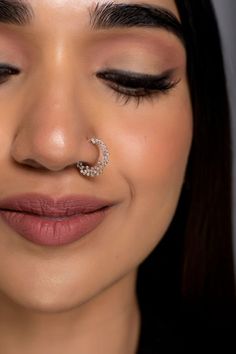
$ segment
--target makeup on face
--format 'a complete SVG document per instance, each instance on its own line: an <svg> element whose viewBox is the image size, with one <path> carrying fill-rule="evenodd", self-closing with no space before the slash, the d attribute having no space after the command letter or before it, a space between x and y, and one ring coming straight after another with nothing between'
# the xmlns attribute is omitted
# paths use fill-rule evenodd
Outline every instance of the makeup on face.
<svg viewBox="0 0 236 354"><path fill-rule="evenodd" d="M86 35L82 42L83 48L88 47L83 51L73 52L77 57L80 64L80 56L84 55L86 59L85 64L81 65L80 70L86 65L86 70L82 70L88 78L96 79L106 86L115 93L118 103L127 104L133 100L139 106L144 100L148 102L175 89L181 80L179 73L174 66L184 66L184 37L181 25L175 17L169 11L147 4L122 4L108 3L106 4L98 4L90 13L90 30L86 29ZM94 215L67 216L65 220L61 220L58 215L29 215L23 212L4 210L2 215L7 223L26 238L40 244L56 245L69 243L81 237L94 228L103 220L104 212L98 212ZM34 20L32 8L24 6L20 8L10 2L8 11L4 13L0 4L0 22L8 26L13 26L13 33L19 27L29 26ZM14 85L14 80L22 74L27 76L27 70L6 59L0 63L0 91L8 85L9 91ZM29 62L25 67L34 67L35 62L29 63L33 55L26 58ZM63 234L67 233L67 238L63 239ZM15 40L13 35L11 43ZM24 46L27 47L27 39ZM1 57L1 45L0 47L0 59ZM19 46L19 52L23 52Z"/></svg>
<svg viewBox="0 0 236 354"><path fill-rule="evenodd" d="M104 219L114 203L104 200L89 196L69 195L59 199L52 198L46 195L34 194L25 194L3 199L0 200L0 216L6 223L9 226L20 235L29 241L42 246L61 246L69 244L78 240L95 229Z"/></svg>
<svg viewBox="0 0 236 354"><path fill-rule="evenodd" d="M151 78L151 74L159 79L160 76L167 78L164 72L171 68L171 62L167 67L161 63L166 61L167 57L176 59L173 47L173 38L168 49L168 41L159 39L153 35L156 29L157 32L164 31L171 36L176 38L175 41L184 48L184 35L180 24L173 14L168 10L148 4L135 4L97 3L97 6L89 9L90 20L89 27L91 27L96 45L94 48L89 48L90 54L85 57L96 54L96 66L100 65L100 70L103 63L109 63L110 71L112 66L116 69L116 77L118 77L118 71L123 71L123 79L126 74L126 82L131 81L135 75L143 73L143 78ZM0 6L0 22L24 27L34 21L33 10L30 6L18 6L6 1L7 11L3 12L4 8ZM10 63L4 62L1 65L1 76L4 83L8 76L12 76L20 73L20 69ZM177 81L170 78L167 87L174 86ZM99 63L101 53L107 53L107 56ZM159 59L157 64L153 60L154 56ZM97 72L96 78L101 78L100 72ZM153 70L145 70L145 67L153 68ZM113 51L115 45L119 50ZM109 53L105 50L109 46ZM127 72L133 72L131 76ZM99 37L102 42L99 44ZM126 67L122 64L126 62ZM131 52L134 53L132 58ZM116 58L114 61L111 57ZM132 37L132 30L134 32ZM145 37L145 30L147 32ZM144 89L144 87L139 88Z"/></svg>

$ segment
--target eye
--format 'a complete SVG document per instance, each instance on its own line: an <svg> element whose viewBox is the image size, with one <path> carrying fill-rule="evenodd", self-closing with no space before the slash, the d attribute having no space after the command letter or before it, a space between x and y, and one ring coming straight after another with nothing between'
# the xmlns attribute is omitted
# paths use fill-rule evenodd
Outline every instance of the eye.
<svg viewBox="0 0 236 354"><path fill-rule="evenodd" d="M14 67L7 64L0 64L0 85L8 81L10 77L10 76L17 75L20 73L20 70Z"/></svg>
<svg viewBox="0 0 236 354"><path fill-rule="evenodd" d="M160 75L153 75L136 73L128 71L124 71L115 69L111 69L103 71L97 73L96 76L101 79L107 82L107 85L116 92L117 98L123 100L125 105L132 99L139 105L142 100L147 99L145 100L151 99L158 95L166 93L176 86L180 80L172 80L173 75L172 71L168 71Z"/></svg>

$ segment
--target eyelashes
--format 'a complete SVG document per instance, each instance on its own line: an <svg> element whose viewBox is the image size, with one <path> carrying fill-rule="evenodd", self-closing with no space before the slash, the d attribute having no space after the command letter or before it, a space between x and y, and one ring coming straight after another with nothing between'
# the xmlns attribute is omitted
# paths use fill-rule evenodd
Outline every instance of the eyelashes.
<svg viewBox="0 0 236 354"><path fill-rule="evenodd" d="M137 107L143 100L151 100L157 96L161 94L165 94L177 85L181 80L172 80L173 72L170 70L160 75L153 75L136 73L128 71L116 70L109 69L98 73L97 72L96 76L106 81L108 86L116 92L117 98L126 104L131 100L133 100L137 103Z"/></svg>
<svg viewBox="0 0 236 354"><path fill-rule="evenodd" d="M161 94L166 94L178 84L181 80L172 80L173 72L170 70L160 75L154 75L137 73L133 72L114 69L108 69L96 73L96 77L105 81L107 86L116 94L116 98L124 104L126 104L131 100L136 102L137 106L144 100L152 100ZM14 67L10 66L6 64L0 64L0 85L3 84L9 80L10 76L20 75L20 70Z"/></svg>
<svg viewBox="0 0 236 354"><path fill-rule="evenodd" d="M14 67L10 66L6 64L0 64L0 85L4 83L9 80L9 76L17 75L20 74L20 70Z"/></svg>

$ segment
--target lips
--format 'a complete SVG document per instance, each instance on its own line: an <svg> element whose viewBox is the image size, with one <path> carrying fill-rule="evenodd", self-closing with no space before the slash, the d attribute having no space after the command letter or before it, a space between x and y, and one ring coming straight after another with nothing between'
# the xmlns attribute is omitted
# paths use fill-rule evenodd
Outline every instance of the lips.
<svg viewBox="0 0 236 354"><path fill-rule="evenodd" d="M52 246L66 245L77 240L94 230L104 219L108 211L113 204L108 201L89 196L75 196L77 195L68 196L58 199L39 194L28 194L0 200L0 218L11 228L26 239L39 245Z"/></svg>

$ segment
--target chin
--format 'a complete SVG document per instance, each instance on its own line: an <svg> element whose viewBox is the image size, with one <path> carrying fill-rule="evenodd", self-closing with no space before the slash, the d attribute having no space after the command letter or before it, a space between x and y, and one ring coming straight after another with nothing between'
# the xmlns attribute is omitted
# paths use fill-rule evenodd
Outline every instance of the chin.
<svg viewBox="0 0 236 354"><path fill-rule="evenodd" d="M68 312L69 311L76 307L79 307L82 303L79 298L78 300L74 302L67 298L61 298L55 295L56 296L52 296L48 295L50 296L40 297L33 297L35 298L29 297L31 298L18 299L18 304L20 299L21 300L23 301L19 304L26 309L31 311L36 312L47 314Z"/></svg>
<svg viewBox="0 0 236 354"><path fill-rule="evenodd" d="M53 282L50 278L49 282L44 281L32 282L22 281L20 285L15 282L11 282L11 284L2 284L0 291L0 297L2 297L3 303L26 310L30 311L46 313L56 313L68 311L85 303L96 294L96 288L90 289L86 286L79 287L77 283L72 282L70 283L61 281L60 283L57 281Z"/></svg>
<svg viewBox="0 0 236 354"><path fill-rule="evenodd" d="M12 306L24 309L29 311L45 313L56 313L69 311L80 304L80 300L74 301L62 296L57 293L53 294L52 292L48 293L44 293L36 294L29 292L31 291L26 292L22 291L15 294L3 293L2 295L4 298L4 303L8 302Z"/></svg>

